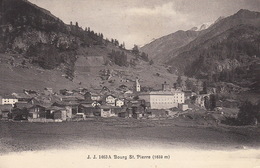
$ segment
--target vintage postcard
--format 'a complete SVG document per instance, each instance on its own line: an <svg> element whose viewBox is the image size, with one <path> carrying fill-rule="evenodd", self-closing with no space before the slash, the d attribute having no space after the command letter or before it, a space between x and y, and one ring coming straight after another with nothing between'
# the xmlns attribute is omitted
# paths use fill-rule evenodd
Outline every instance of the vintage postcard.
<svg viewBox="0 0 260 168"><path fill-rule="evenodd" d="M231 168L235 167L260 168L260 83L259 79L260 51L260 0L98 0L0 0L0 168L119 168L123 167L130 168Z"/></svg>

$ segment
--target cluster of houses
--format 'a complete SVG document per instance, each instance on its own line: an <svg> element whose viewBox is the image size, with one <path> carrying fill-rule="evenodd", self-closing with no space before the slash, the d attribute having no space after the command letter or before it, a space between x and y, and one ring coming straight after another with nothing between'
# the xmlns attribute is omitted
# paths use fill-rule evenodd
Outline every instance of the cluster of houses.
<svg viewBox="0 0 260 168"><path fill-rule="evenodd" d="M181 111L184 111L189 109L188 105L184 103L189 95L182 91L173 89L166 83L162 84L162 89L157 91L141 92L141 87L138 79L135 80L134 91L129 90L122 93L111 93L107 87L104 87L97 92L81 88L72 91L64 89L59 91L61 93L54 93L52 88L45 88L42 94L32 90L25 90L21 93L13 93L12 95L0 97L0 118L4 120L24 120L34 122L53 122L83 120L93 117L113 117L134 118L138 119L143 118L151 118L159 116L164 117L171 116L177 114L168 109L177 108Z"/></svg>

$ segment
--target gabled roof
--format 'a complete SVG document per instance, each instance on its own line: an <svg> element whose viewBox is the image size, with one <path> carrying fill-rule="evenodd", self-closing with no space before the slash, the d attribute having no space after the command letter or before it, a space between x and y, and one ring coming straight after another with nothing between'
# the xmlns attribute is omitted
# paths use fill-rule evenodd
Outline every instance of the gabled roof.
<svg viewBox="0 0 260 168"><path fill-rule="evenodd" d="M123 84L124 85L120 85L119 88L127 88L127 86Z"/></svg>
<svg viewBox="0 0 260 168"><path fill-rule="evenodd" d="M37 95L30 95L23 93L12 93L13 96L17 98L24 98L29 99L34 97L35 96Z"/></svg>
<svg viewBox="0 0 260 168"><path fill-rule="evenodd" d="M106 96L106 98L110 96L114 98L115 98L117 97L111 94L110 94Z"/></svg>
<svg viewBox="0 0 260 168"><path fill-rule="evenodd" d="M50 106L52 107L48 107L47 110L55 110L53 111L61 110L65 110L65 108L56 106Z"/></svg>
<svg viewBox="0 0 260 168"><path fill-rule="evenodd" d="M125 94L133 94L133 91L129 90L124 93Z"/></svg>
<svg viewBox="0 0 260 168"><path fill-rule="evenodd" d="M81 104L76 101L68 102L60 101L58 102L53 103L53 105L62 106L71 106L77 105Z"/></svg>
<svg viewBox="0 0 260 168"><path fill-rule="evenodd" d="M103 109L119 109L121 107L107 105L100 105L102 106L98 106L98 108Z"/></svg>
<svg viewBox="0 0 260 168"><path fill-rule="evenodd" d="M62 101L76 101L81 100L84 98L81 99L80 97L70 96L63 96L62 99Z"/></svg>
<svg viewBox="0 0 260 168"><path fill-rule="evenodd" d="M91 105L93 104L81 104L80 106L87 108L95 108Z"/></svg>
<svg viewBox="0 0 260 168"><path fill-rule="evenodd" d="M19 109L28 108L26 109L33 107L33 105L28 103L21 103L17 102L16 104L15 102L15 107Z"/></svg>
<svg viewBox="0 0 260 168"><path fill-rule="evenodd" d="M33 106L28 109L31 109L37 107L46 108L42 105L36 104L38 105L33 105Z"/></svg>

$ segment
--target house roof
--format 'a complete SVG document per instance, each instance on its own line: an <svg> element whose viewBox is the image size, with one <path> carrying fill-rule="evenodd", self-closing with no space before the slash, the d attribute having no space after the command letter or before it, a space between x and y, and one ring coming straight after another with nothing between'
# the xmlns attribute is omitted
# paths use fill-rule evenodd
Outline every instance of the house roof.
<svg viewBox="0 0 260 168"><path fill-rule="evenodd" d="M96 102L98 101L90 100L83 100L85 101L81 101L80 104L91 104L95 102Z"/></svg>
<svg viewBox="0 0 260 168"><path fill-rule="evenodd" d="M116 109L121 107L107 105L102 105L98 107L101 109Z"/></svg>
<svg viewBox="0 0 260 168"><path fill-rule="evenodd" d="M102 94L100 94L93 92L87 92L83 95L85 96L87 95L94 96L102 96Z"/></svg>
<svg viewBox="0 0 260 168"><path fill-rule="evenodd" d="M116 96L110 94L106 96L106 98L110 96L114 98L116 98Z"/></svg>
<svg viewBox="0 0 260 168"><path fill-rule="evenodd" d="M61 101L53 103L53 104L60 106L69 106L77 105L81 104L76 101L74 101L68 102Z"/></svg>
<svg viewBox="0 0 260 168"><path fill-rule="evenodd" d="M33 105L28 103L21 103L17 102L16 104L15 102L15 107L19 109L28 108L26 109L33 107Z"/></svg>
<svg viewBox="0 0 260 168"><path fill-rule="evenodd" d="M84 100L83 95L82 97L74 96L65 96L61 97L62 99L62 101L75 101Z"/></svg>
<svg viewBox="0 0 260 168"><path fill-rule="evenodd" d="M101 96L101 94L95 93L94 92L90 92L91 96Z"/></svg>
<svg viewBox="0 0 260 168"><path fill-rule="evenodd" d="M129 90L124 93L125 94L133 94L133 91Z"/></svg>
<svg viewBox="0 0 260 168"><path fill-rule="evenodd" d="M176 93L184 93L181 91L151 91L151 92L139 94L142 95L172 95Z"/></svg>
<svg viewBox="0 0 260 168"><path fill-rule="evenodd" d="M108 108L111 108L113 106L106 105L102 105L98 107L102 109Z"/></svg>
<svg viewBox="0 0 260 168"><path fill-rule="evenodd" d="M92 108L94 107L90 104L81 104L82 107L88 108L92 107Z"/></svg>
<svg viewBox="0 0 260 168"><path fill-rule="evenodd" d="M31 105L33 106L29 108L32 108L39 107L46 108L42 105L38 104L34 105Z"/></svg>
<svg viewBox="0 0 260 168"><path fill-rule="evenodd" d="M47 110L54 110L55 111L60 110L64 110L66 108L55 106L50 106L52 107L48 107Z"/></svg>
<svg viewBox="0 0 260 168"><path fill-rule="evenodd" d="M127 88L127 86L125 85L120 85L119 88Z"/></svg>
<svg viewBox="0 0 260 168"><path fill-rule="evenodd" d="M39 106L44 108L48 108L52 106L53 103L37 103L33 105L32 106L32 107Z"/></svg>

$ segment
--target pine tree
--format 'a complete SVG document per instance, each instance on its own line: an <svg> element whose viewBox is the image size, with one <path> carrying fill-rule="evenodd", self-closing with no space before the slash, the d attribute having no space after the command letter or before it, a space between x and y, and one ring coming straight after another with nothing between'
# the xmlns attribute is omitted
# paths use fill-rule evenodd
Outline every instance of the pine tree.
<svg viewBox="0 0 260 168"><path fill-rule="evenodd" d="M139 50L137 45L134 45L133 49L132 50L133 54L138 55L139 55Z"/></svg>
<svg viewBox="0 0 260 168"><path fill-rule="evenodd" d="M203 84L203 93L206 94L207 94L207 89L208 85L207 81L204 81Z"/></svg>
<svg viewBox="0 0 260 168"><path fill-rule="evenodd" d="M180 75L179 75L176 81L177 82L177 86L180 87L181 87L182 84L182 80Z"/></svg>

